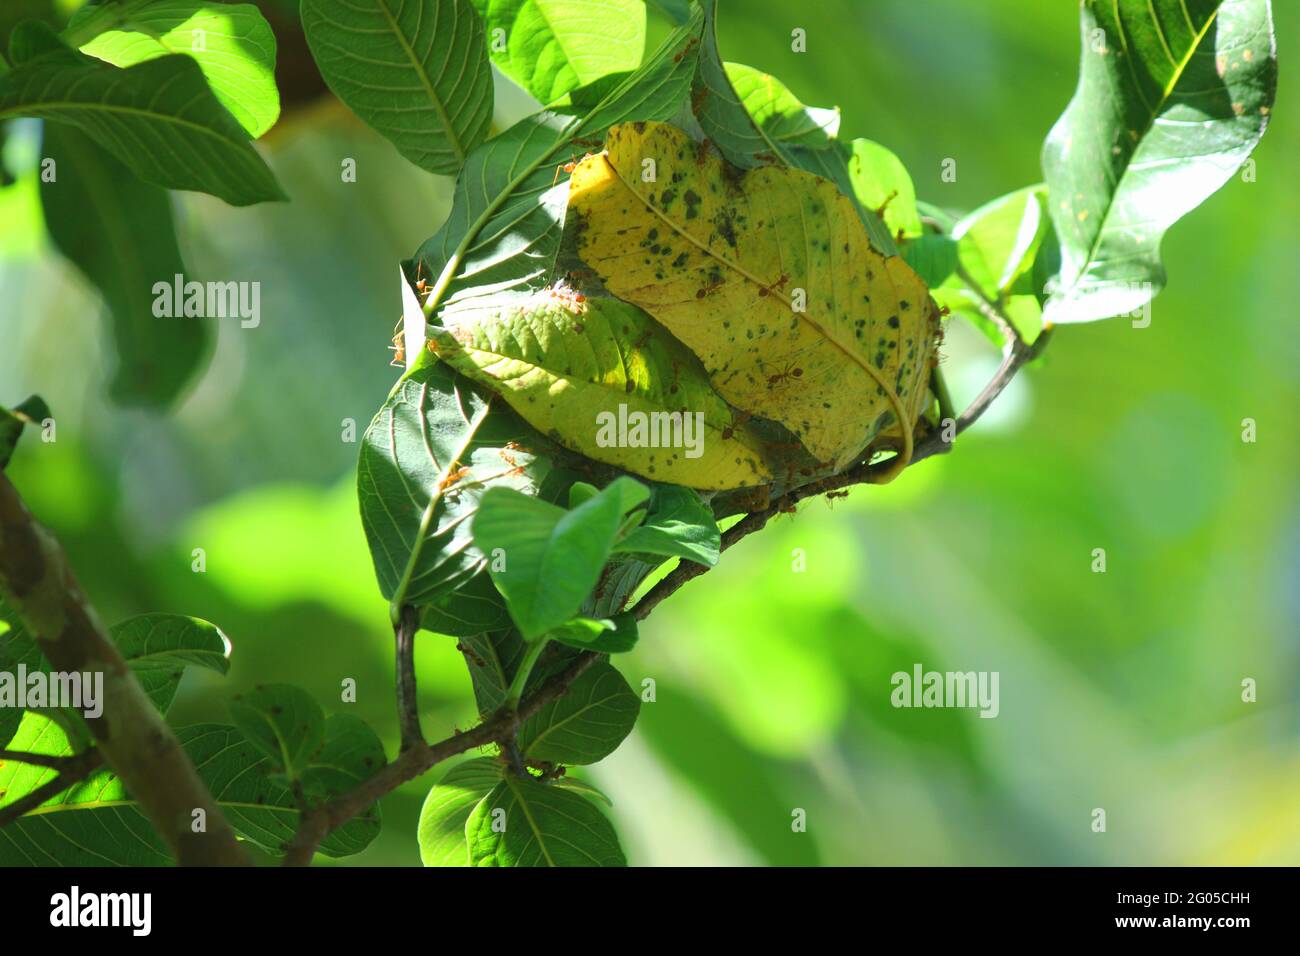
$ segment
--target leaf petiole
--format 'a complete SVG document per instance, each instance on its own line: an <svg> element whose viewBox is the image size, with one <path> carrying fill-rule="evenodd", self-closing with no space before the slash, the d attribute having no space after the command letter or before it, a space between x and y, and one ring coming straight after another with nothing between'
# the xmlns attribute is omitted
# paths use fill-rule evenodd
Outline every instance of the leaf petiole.
<svg viewBox="0 0 1300 956"><path fill-rule="evenodd" d="M504 703L504 708L513 711L517 709L523 694L524 689L532 670L545 647L550 641L550 637L544 634L529 644L508 690Z"/></svg>

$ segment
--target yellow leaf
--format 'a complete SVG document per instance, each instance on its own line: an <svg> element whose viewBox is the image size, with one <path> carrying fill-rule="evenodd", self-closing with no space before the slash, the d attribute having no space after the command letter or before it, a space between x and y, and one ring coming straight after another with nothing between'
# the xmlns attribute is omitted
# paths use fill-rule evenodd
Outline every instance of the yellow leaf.
<svg viewBox="0 0 1300 956"><path fill-rule="evenodd" d="M877 436L890 436L899 453L890 478L910 460L915 425L928 400L928 386L940 316L923 282L900 257L884 257L873 250L853 204L832 183L802 171L775 166L741 172L673 126L646 121L612 127L603 153L585 158L571 175L569 205L579 256L600 275L609 292L646 310L701 359L718 394L745 412L782 422L816 458L837 468L849 465Z"/></svg>
<svg viewBox="0 0 1300 956"><path fill-rule="evenodd" d="M636 306L610 297L587 297L558 286L530 295L510 295L480 300L441 313L442 326L430 328L430 347L456 370L498 392L529 424L575 452L654 480L705 490L719 490L764 485L773 479L768 448L713 390L698 359Z"/></svg>

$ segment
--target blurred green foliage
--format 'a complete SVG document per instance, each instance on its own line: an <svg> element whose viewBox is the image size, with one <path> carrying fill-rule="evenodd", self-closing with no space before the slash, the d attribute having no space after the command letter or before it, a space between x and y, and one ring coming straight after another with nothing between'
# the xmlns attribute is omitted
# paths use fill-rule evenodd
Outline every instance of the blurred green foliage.
<svg viewBox="0 0 1300 956"><path fill-rule="evenodd" d="M886 488L859 488L846 500L813 502L732 550L707 578L688 585L644 624L638 650L616 662L634 688L656 681L632 738L589 775L609 796L631 863L1179 864L1300 863L1300 675L1296 432L1300 350L1284 323L1300 292L1296 237L1299 80L1284 69L1277 116L1256 157L1255 182L1237 179L1171 232L1164 248L1171 279L1144 329L1122 319L1065 329L951 456L923 463ZM270 162L293 202L238 210L189 194L177 206L182 251L197 274L262 282L262 325L220 327L212 366L170 417L110 406L99 308L90 290L42 239L34 183L36 129L14 126L4 154L19 183L0 191L0 401L40 392L57 415L57 442L23 444L10 470L34 509L59 535L105 620L158 610L216 621L234 642L230 677L190 673L172 712L179 723L222 718L227 697L258 682L289 682L373 724L395 752L390 635L357 514L353 473L360 435L397 377L385 349L400 307L397 268L444 220L452 182L420 173L336 105L325 101L287 114L266 142ZM1078 47L1076 5L1016 0L827 0L794 8L774 0L723 4L722 53L780 77L803 102L842 108L844 137L868 136L899 153L925 201L960 211L1041 179L1039 146L1075 87ZM1000 671L1001 714L893 709L889 676L918 662L929 669ZM475 719L469 682L452 640L422 634L418 649L425 732L437 735ZM415 822L432 774L386 799L384 833L355 863L418 864ZM973 396L997 359L978 332L953 327L944 362L958 403ZM1274 5L1283 45L1300 33L1300 8ZM1258 681L1259 703L1241 702L1241 680ZM807 30L807 53L790 52L792 28ZM357 704L340 702L341 681L357 680ZM1093 548L1106 548L1107 573L1091 573ZM340 181L343 159L357 160L357 183ZM1108 833L1091 832L1095 807L1107 810ZM518 115L500 95L496 129ZM1257 421L1258 442L1241 441L1242 419ZM807 811L808 833L791 832L793 810ZM941 182L941 163L957 160L957 181ZM192 572L193 549L205 549L206 573ZM667 22L652 15L651 48Z"/></svg>

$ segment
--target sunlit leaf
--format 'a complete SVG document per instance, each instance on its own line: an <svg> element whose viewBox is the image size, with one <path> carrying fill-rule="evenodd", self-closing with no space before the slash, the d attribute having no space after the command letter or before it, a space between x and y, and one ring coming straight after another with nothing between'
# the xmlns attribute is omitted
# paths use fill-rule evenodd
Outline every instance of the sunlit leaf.
<svg viewBox="0 0 1300 956"><path fill-rule="evenodd" d="M800 102L786 86L773 76L739 63L724 63L725 72L734 91L755 125L769 141L775 144L801 145L817 148L826 146L839 134L840 110L809 107Z"/></svg>
<svg viewBox="0 0 1300 956"><path fill-rule="evenodd" d="M529 117L475 151L458 180L452 211L446 223L418 252L411 273L431 283L433 303L425 306L428 312L465 299L507 290L535 290L546 285L553 269L563 224L567 182L558 182L564 164L599 144L602 130L624 120L660 119L672 116L686 96L694 68L701 18L697 8L688 22L675 30L639 69L603 88L595 103L576 116L542 113Z"/></svg>
<svg viewBox="0 0 1300 956"><path fill-rule="evenodd" d="M752 74L742 73L739 78L744 94L732 83L732 68L724 64L717 42L717 0L704 0L702 7L705 18L695 76L692 85L691 108L705 135L731 164L743 170L772 164L805 170L833 182L843 194L852 198L855 194L848 170L849 153L842 143L815 135L802 140L782 135L790 126L774 121L778 117L795 118L806 109L775 78L765 78L759 81L772 92L754 94ZM854 206L874 247L885 255L896 253L892 237L875 212L854 201ZM828 111L811 112L813 125ZM811 119L806 114L797 123L805 126ZM828 132L829 121L823 121L822 130Z"/></svg>
<svg viewBox="0 0 1300 956"><path fill-rule="evenodd" d="M602 813L583 796L569 790L508 774L472 811L466 826L471 866L626 866L626 861L612 826Z"/></svg>
<svg viewBox="0 0 1300 956"><path fill-rule="evenodd" d="M1025 340L1032 343L1042 328L1041 311L1033 278L1034 267L1040 247L1051 226L1045 213L1046 191L1038 187L1029 187L993 201L962 218L953 228L952 237L956 242L962 275L948 282L966 298L979 297L998 306ZM1002 333L994 331L995 341L1000 342ZM974 290L967 288L966 281L974 282ZM971 312L969 302L963 311Z"/></svg>
<svg viewBox="0 0 1300 956"><path fill-rule="evenodd" d="M641 0L472 0L485 23L492 59L498 68L542 103L549 103L575 89L612 74L634 70L640 65L644 51L646 10Z"/></svg>
<svg viewBox="0 0 1300 956"><path fill-rule="evenodd" d="M1150 300L1165 284L1165 272L1158 250L1167 229L1224 185L1253 151L1269 123L1277 84L1276 51L1269 0L1085 0L1081 7L1082 54L1079 83L1072 101L1049 135L1042 154L1052 213L1062 257L1060 274L1050 285L1044 320L1053 323L1090 321L1130 313Z"/></svg>
<svg viewBox="0 0 1300 956"><path fill-rule="evenodd" d="M905 167L894 153L880 144L866 139L854 139L851 145L851 157L848 162L849 177L856 197L863 206L881 216L891 236L917 237L921 235L922 229L913 182Z"/></svg>
<svg viewBox="0 0 1300 956"><path fill-rule="evenodd" d="M421 860L424 866L470 866L466 826L474 807L503 780L504 765L494 758L477 758L460 763L445 775L429 792L421 809L418 828L418 838Z"/></svg>
<svg viewBox="0 0 1300 956"><path fill-rule="evenodd" d="M274 34L256 6L248 3L229 4L190 0L157 0L129 11L121 24L80 47L83 52L123 68L172 53L187 54L196 60L216 97L254 139L269 130L279 116L279 93L275 83L276 42ZM70 29L95 10L87 6L70 20Z"/></svg>

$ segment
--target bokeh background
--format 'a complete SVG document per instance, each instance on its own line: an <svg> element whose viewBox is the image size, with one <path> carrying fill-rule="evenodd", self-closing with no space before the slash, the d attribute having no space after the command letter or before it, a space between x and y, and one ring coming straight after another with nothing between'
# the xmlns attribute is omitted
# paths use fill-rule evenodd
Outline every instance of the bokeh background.
<svg viewBox="0 0 1300 956"><path fill-rule="evenodd" d="M1275 4L1282 63L1278 108L1258 153L1255 182L1234 181L1170 233L1163 247L1171 279L1143 330L1124 320L1060 329L1044 360L1024 374L951 456L923 463L886 488L858 488L847 500L812 502L739 545L712 574L687 586L646 623L639 651L617 661L633 686L652 676L659 692L620 751L584 774L606 791L633 864L1300 864L1300 541L1297 338L1290 326L1300 297L1297 81L1287 62L1300 8ZM386 347L400 309L397 265L441 224L453 183L415 170L321 90L293 27L294 0L262 0L278 29L285 114L263 146L293 202L236 210L198 194L177 196L182 245L193 275L262 282L262 326L221 325L213 362L186 398L167 415L115 407L106 400L107 350L97 297L45 241L34 180L37 128L27 123L7 147L20 183L0 192L0 402L40 392L57 414L57 442L25 441L10 471L35 510L60 538L106 620L162 609L216 621L235 645L229 678L190 672L173 713L180 722L224 718L225 699L257 682L293 682L371 722L395 750L390 638L357 514L349 419L361 433L396 378ZM902 156L924 200L962 210L1041 179L1039 145L1076 85L1077 4L1063 0L819 0L726 0L719 31L724 55L778 75L805 103L843 108L843 135L876 138ZM1000 671L1001 714L891 708L890 675L920 662L928 669ZM426 733L439 736L474 719L468 680L452 640L424 633L417 648ZM350 864L418 864L415 819L437 771L384 800L385 834ZM952 329L945 366L959 405L989 376L998 356L976 333ZM505 126L531 107L501 79L496 121ZM358 680L357 704L338 703L342 678ZM341 158L357 159L358 183L340 183ZM808 52L790 52L790 29L807 30ZM1091 572L1093 548L1106 548L1107 573ZM1258 702L1241 701L1242 679L1258 681ZM808 832L791 832L793 809L807 810ZM207 573L191 572L193 548L206 549ZM945 158L957 159L957 182L939 180ZM1242 419L1257 421L1258 442L1242 442ZM1093 808L1106 809L1107 832L1092 832ZM652 44L667 28L652 16Z"/></svg>

